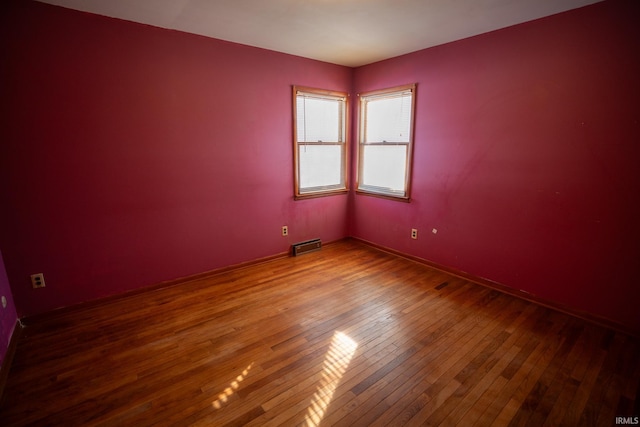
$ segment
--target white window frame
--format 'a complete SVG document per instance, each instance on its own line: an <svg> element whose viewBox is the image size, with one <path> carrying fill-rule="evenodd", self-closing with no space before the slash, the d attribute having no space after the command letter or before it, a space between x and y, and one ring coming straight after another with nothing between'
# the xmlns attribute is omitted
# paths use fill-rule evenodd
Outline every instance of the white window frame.
<svg viewBox="0 0 640 427"><path fill-rule="evenodd" d="M356 193L376 196L409 202L410 198L413 152L414 140L414 126L416 91L416 84L409 84L360 94L359 117L358 171L357 176ZM406 130L409 134L390 140L372 141L367 134L368 128L368 107L371 102L381 101L411 95L410 109L411 108L408 126ZM406 147L405 151L403 188L392 188L388 186L367 184L365 174L365 168L367 160L365 153L366 148L376 146L402 146Z"/></svg>
<svg viewBox="0 0 640 427"><path fill-rule="evenodd" d="M348 189L348 134L348 118L349 106L347 93L300 86L293 86L293 139L294 161L294 196L296 200L300 199L346 193ZM299 97L305 97L335 101L339 103L339 117L337 125L338 141L309 141L304 138L299 141L298 122L298 101ZM301 186L301 176L305 173L303 163L300 158L300 150L308 146L340 146L340 182L336 184L305 187Z"/></svg>

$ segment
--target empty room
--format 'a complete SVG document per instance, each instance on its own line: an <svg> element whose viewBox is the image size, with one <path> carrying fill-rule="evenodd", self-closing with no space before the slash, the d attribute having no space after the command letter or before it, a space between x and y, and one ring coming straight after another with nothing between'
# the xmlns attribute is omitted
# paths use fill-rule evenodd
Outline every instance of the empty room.
<svg viewBox="0 0 640 427"><path fill-rule="evenodd" d="M640 388L640 2L632 0L370 0L243 0L239 1L7 0L0 7L0 426L388 426L607 426L640 423Z"/></svg>

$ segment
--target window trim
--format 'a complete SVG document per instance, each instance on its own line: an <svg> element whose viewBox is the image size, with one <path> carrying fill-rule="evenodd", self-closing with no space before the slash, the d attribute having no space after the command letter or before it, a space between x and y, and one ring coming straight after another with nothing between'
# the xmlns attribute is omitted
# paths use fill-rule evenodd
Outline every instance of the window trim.
<svg viewBox="0 0 640 427"><path fill-rule="evenodd" d="M417 84L415 83L366 92L359 94L359 106L358 117L359 121L358 132L357 167L355 190L356 194L372 196L393 200L407 202L411 202L411 189L413 165L414 135L415 115L416 93ZM398 93L411 91L411 114L409 128L410 135L407 143L389 142L391 143L382 142L364 143L366 121L364 103L368 99L391 97ZM375 186L362 186L361 179L363 172L363 165L364 147L368 145L407 145L407 149L405 163L406 167L404 183L404 191L402 195L397 195L387 191L375 191Z"/></svg>
<svg viewBox="0 0 640 427"><path fill-rule="evenodd" d="M293 114L293 135L294 199L299 200L347 193L349 190L349 153L350 129L349 124L350 115L349 94L345 92L321 89L304 86L297 86L292 86ZM333 99L341 98L344 103L342 116L343 120L342 126L343 142L333 142L325 143L305 142L301 144L298 141L297 116L297 97L299 92ZM341 172L344 185L337 188L326 188L321 187L316 191L300 192L299 147L302 145L340 145L342 148L342 163Z"/></svg>

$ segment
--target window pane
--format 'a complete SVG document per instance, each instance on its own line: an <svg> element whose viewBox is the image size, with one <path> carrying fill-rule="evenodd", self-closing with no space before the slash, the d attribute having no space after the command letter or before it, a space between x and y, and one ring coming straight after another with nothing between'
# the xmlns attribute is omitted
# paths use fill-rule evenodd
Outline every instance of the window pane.
<svg viewBox="0 0 640 427"><path fill-rule="evenodd" d="M404 194L405 188L407 145L368 145L363 147L363 162L361 186L376 187L394 192L399 192Z"/></svg>
<svg viewBox="0 0 640 427"><path fill-rule="evenodd" d="M299 181L300 192L309 191L309 189L317 189L317 187L335 186L344 187L342 176L342 145L299 145Z"/></svg>
<svg viewBox="0 0 640 427"><path fill-rule="evenodd" d="M342 133L341 108L343 101L332 99L315 98L301 95L297 96L297 138L298 142L342 142Z"/></svg>
<svg viewBox="0 0 640 427"><path fill-rule="evenodd" d="M409 142L410 134L411 118L412 98L410 93L388 98L372 99L366 101L366 119L365 142Z"/></svg>

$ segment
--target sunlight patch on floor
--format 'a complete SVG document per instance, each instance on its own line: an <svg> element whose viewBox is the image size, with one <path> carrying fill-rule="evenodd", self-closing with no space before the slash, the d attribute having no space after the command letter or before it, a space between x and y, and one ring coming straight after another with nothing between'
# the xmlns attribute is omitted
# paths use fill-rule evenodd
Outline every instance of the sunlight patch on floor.
<svg viewBox="0 0 640 427"><path fill-rule="evenodd" d="M318 427L330 403L336 388L350 362L357 347L357 343L345 334L337 330L334 335L329 349L325 357L321 382L316 392L312 398L305 417L305 425L309 427Z"/></svg>
<svg viewBox="0 0 640 427"><path fill-rule="evenodd" d="M228 387L225 388L223 392L219 394L217 399L212 402L212 406L217 409L219 409L227 402L229 397L237 390L241 382L245 379L252 367L254 363L253 362L245 368L240 375L237 376L235 380L230 383Z"/></svg>

